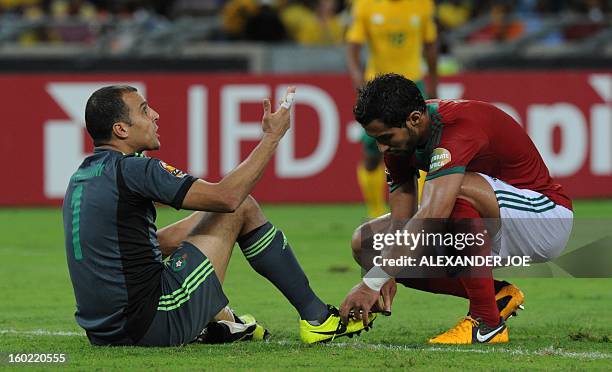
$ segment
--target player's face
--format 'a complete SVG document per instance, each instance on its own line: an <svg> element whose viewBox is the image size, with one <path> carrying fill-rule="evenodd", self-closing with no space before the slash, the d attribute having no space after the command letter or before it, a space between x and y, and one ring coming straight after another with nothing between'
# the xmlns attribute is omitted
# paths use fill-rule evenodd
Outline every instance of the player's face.
<svg viewBox="0 0 612 372"><path fill-rule="evenodd" d="M142 96L136 92L130 92L123 95L123 100L128 107L131 124L129 128L129 138L130 144L136 151L155 150L160 148L159 134L157 134L159 114L149 106Z"/></svg>
<svg viewBox="0 0 612 372"><path fill-rule="evenodd" d="M376 140L380 151L384 153L388 152L396 154L404 154L413 152L417 143L417 136L415 130L408 126L405 126L401 128L393 127L386 127L380 120L374 120L365 127L366 133Z"/></svg>

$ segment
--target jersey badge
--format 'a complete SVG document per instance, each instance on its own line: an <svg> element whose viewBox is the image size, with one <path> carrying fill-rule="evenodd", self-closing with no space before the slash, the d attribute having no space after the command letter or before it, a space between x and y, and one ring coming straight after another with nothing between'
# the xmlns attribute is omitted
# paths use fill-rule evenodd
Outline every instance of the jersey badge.
<svg viewBox="0 0 612 372"><path fill-rule="evenodd" d="M182 178L186 176L186 173L185 173L178 169L162 161L159 161L159 163L160 167L172 175L178 178Z"/></svg>
<svg viewBox="0 0 612 372"><path fill-rule="evenodd" d="M429 172L435 172L443 167L447 164L451 162L451 153L447 149L443 148L437 148L432 151L430 161Z"/></svg>

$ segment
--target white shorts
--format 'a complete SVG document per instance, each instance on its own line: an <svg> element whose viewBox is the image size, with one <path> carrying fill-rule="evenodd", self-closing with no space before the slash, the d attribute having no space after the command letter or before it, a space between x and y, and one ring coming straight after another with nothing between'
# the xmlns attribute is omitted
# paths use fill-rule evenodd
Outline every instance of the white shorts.
<svg viewBox="0 0 612 372"><path fill-rule="evenodd" d="M573 224L573 212L565 207L558 205L541 193L526 189L519 189L502 181L484 174L479 174L485 178L494 190L500 208L501 228L494 238L492 248L493 254L503 257L516 256L530 256L533 262L546 262L559 256L565 248L570 236Z"/></svg>

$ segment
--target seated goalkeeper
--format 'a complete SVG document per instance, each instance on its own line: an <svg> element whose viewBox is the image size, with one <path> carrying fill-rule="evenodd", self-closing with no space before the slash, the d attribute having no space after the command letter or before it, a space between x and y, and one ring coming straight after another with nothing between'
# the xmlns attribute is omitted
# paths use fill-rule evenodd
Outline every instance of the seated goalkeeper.
<svg viewBox="0 0 612 372"><path fill-rule="evenodd" d="M283 233L268 221L255 200L249 194L261 177L279 142L290 126L290 110L295 88L289 88L281 107L272 114L270 100L263 101L262 139L244 162L216 184L193 177L157 159L141 156L142 151L159 149L160 143L157 132L159 116L132 86L109 86L97 90L88 100L85 113L86 127L95 145L94 153L85 159L71 178L64 200L63 211L66 254L77 305L76 320L85 331L91 343L97 345L171 346L195 342L223 342L264 337L265 332L252 317L237 317L229 308L222 286L235 241L252 267L276 286L300 314L300 338L309 344L359 332L366 326L354 319L343 325L336 309L323 303L312 290ZM154 202L197 211L188 217L158 231L155 225L156 212Z"/></svg>

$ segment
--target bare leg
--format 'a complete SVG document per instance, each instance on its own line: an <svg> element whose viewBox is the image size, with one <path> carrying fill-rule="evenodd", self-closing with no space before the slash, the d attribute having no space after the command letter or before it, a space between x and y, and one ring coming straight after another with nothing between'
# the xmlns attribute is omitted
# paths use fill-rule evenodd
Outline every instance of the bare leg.
<svg viewBox="0 0 612 372"><path fill-rule="evenodd" d="M249 196L234 213L196 212L184 219L161 230L160 245L175 248L165 250L172 251L179 245L181 241L185 240L197 247L210 261L220 282L223 283L226 272L235 242L239 236L256 228L266 223L265 217L254 199ZM215 316L215 320L237 321L229 308L225 307Z"/></svg>
<svg viewBox="0 0 612 372"><path fill-rule="evenodd" d="M229 213L202 212L199 219L185 240L197 247L211 262L218 278L221 283L223 283L229 260L231 256L234 245L238 237L266 223L267 221L255 199L249 196L245 200L235 212Z"/></svg>

